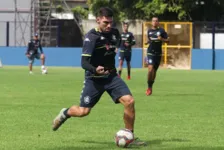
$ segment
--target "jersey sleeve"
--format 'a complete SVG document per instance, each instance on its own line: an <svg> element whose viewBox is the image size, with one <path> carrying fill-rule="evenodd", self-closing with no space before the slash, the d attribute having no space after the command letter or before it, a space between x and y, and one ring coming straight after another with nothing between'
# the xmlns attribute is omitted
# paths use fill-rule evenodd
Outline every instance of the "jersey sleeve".
<svg viewBox="0 0 224 150"><path fill-rule="evenodd" d="M169 38L168 37L168 34L167 33L163 28L161 32L161 37L165 39Z"/></svg>
<svg viewBox="0 0 224 150"><path fill-rule="evenodd" d="M136 43L134 35L131 33L131 45L135 45Z"/></svg>
<svg viewBox="0 0 224 150"><path fill-rule="evenodd" d="M148 43L151 41L150 36L150 34L149 34L151 30L149 29L148 28L147 35L148 39Z"/></svg>
<svg viewBox="0 0 224 150"><path fill-rule="evenodd" d="M121 41L121 36L119 31L118 29L116 35L115 33L117 41L116 46L118 49L120 47Z"/></svg>
<svg viewBox="0 0 224 150"><path fill-rule="evenodd" d="M28 44L26 52L26 54L30 54L29 53L31 46L31 41L29 41Z"/></svg>
<svg viewBox="0 0 224 150"><path fill-rule="evenodd" d="M43 51L42 46L39 40L39 48L42 55L43 53Z"/></svg>
<svg viewBox="0 0 224 150"><path fill-rule="evenodd" d="M95 48L95 41L97 41L93 38L94 37L90 35L92 34L87 34L85 37L83 44L82 56L92 57L91 56Z"/></svg>

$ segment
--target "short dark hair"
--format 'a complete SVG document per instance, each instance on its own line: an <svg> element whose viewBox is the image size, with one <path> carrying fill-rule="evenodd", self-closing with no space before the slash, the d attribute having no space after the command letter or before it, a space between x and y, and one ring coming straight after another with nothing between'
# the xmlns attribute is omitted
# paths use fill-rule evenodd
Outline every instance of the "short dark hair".
<svg viewBox="0 0 224 150"><path fill-rule="evenodd" d="M158 20L160 19L156 16L153 16L152 19L155 18L159 19Z"/></svg>
<svg viewBox="0 0 224 150"><path fill-rule="evenodd" d="M111 9L108 7L101 7L99 10L98 14L96 15L99 17L104 17L102 16L107 17L113 17L113 13L112 9Z"/></svg>
<svg viewBox="0 0 224 150"><path fill-rule="evenodd" d="M123 22L123 25L125 25L129 26L129 23L127 22Z"/></svg>

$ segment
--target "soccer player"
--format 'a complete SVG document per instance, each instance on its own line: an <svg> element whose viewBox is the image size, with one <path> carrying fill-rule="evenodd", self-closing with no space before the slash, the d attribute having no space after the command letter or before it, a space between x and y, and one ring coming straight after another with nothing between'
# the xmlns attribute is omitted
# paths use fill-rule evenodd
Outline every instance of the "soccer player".
<svg viewBox="0 0 224 150"><path fill-rule="evenodd" d="M148 96L152 94L152 88L155 81L156 75L157 70L160 64L162 52L162 43L165 42L169 42L169 39L167 34L163 28L159 27L159 22L158 17L153 17L152 20L152 28L148 30L148 32L147 33L149 46L147 50L148 62L148 79L147 84L148 82L148 87L146 91L146 95Z"/></svg>
<svg viewBox="0 0 224 150"><path fill-rule="evenodd" d="M131 63L130 65L131 59L132 49L131 49L134 44L135 46L135 39L132 33L128 31L128 25L129 27L128 23L125 22L123 25L123 32L121 34L121 40L119 56L119 76L121 76L123 63L124 59L126 60L127 64L127 70L128 74L127 79L130 80L131 78Z"/></svg>
<svg viewBox="0 0 224 150"><path fill-rule="evenodd" d="M85 77L84 86L81 95L80 102L80 106L72 106L69 108L63 108L56 117L53 122L53 130L56 131L65 121L71 117L83 117L88 115L100 99L102 95L105 91L109 94L115 103L121 103L124 107L124 120L125 128L133 132L134 130L135 114L134 99L128 87L122 79L118 77L115 65L115 59L116 53L115 53L117 41L115 33L118 33L111 26L113 22L113 13L111 9L107 7L104 7L99 9L96 21L98 23L98 27L90 30L86 35L84 40L83 47L82 57L81 62L82 67L85 71ZM144 144L144 142L139 142L136 144Z"/></svg>
<svg viewBox="0 0 224 150"><path fill-rule="evenodd" d="M29 60L29 66L30 74L34 73L32 71L32 69L33 63L35 59L41 59L41 63L42 67L41 65L42 72L46 69L44 65L45 63L45 55L44 55L40 41L38 38L38 34L37 33L33 36L35 37L29 41L26 53L26 55ZM40 49L40 53L39 54L38 49Z"/></svg>

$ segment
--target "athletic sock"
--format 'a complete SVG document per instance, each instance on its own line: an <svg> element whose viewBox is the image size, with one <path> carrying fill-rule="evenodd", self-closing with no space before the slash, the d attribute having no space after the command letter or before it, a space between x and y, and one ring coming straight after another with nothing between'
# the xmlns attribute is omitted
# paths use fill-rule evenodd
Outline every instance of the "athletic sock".
<svg viewBox="0 0 224 150"><path fill-rule="evenodd" d="M66 118L70 118L71 116L67 114L69 113L67 113L69 109L68 107L64 112L63 112Z"/></svg>
<svg viewBox="0 0 224 150"><path fill-rule="evenodd" d="M130 78L131 71L132 70L128 70L128 75Z"/></svg>
<svg viewBox="0 0 224 150"><path fill-rule="evenodd" d="M120 77L122 72L121 70L120 70L118 71L119 75Z"/></svg>
<svg viewBox="0 0 224 150"><path fill-rule="evenodd" d="M152 88L152 87L154 83L154 81L148 81L148 88Z"/></svg>

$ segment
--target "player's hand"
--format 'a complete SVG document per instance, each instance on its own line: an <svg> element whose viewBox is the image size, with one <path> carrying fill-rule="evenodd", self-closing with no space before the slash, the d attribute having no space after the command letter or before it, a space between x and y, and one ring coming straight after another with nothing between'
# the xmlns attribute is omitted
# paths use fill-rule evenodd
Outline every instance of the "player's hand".
<svg viewBox="0 0 224 150"><path fill-rule="evenodd" d="M164 39L160 36L158 36L158 40L162 40L161 41Z"/></svg>
<svg viewBox="0 0 224 150"><path fill-rule="evenodd" d="M105 71L103 66L98 66L96 69L97 74L104 75L108 74L109 73L108 69L107 71Z"/></svg>
<svg viewBox="0 0 224 150"><path fill-rule="evenodd" d="M115 53L118 53L118 48L116 48L115 51Z"/></svg>
<svg viewBox="0 0 224 150"><path fill-rule="evenodd" d="M40 58L43 59L44 59L44 54L41 54Z"/></svg>
<svg viewBox="0 0 224 150"><path fill-rule="evenodd" d="M30 54L26 54L27 57L30 57Z"/></svg>
<svg viewBox="0 0 224 150"><path fill-rule="evenodd" d="M145 43L143 44L148 45L151 41L151 39L150 39ZM151 37L150 36L150 38L151 38Z"/></svg>
<svg viewBox="0 0 224 150"><path fill-rule="evenodd" d="M123 44L128 47L130 44L126 42Z"/></svg>

